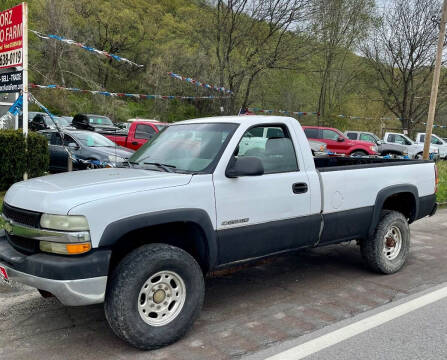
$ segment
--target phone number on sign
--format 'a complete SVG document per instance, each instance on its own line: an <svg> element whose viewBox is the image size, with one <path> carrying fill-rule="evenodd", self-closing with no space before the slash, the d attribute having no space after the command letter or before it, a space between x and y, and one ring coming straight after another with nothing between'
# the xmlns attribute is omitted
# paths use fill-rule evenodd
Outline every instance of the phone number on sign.
<svg viewBox="0 0 447 360"><path fill-rule="evenodd" d="M22 49L19 49L15 50L3 53L0 54L0 67L7 67L11 66L20 65L22 64Z"/></svg>

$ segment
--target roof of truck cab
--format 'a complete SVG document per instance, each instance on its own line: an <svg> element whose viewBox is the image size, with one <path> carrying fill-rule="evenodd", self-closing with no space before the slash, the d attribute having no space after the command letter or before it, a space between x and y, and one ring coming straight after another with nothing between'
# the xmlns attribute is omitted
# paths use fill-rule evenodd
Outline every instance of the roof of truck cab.
<svg viewBox="0 0 447 360"><path fill-rule="evenodd" d="M298 122L297 120L291 117L283 116L278 116L256 115L247 115L239 116L236 115L232 116L221 116L201 118L187 120L174 123L171 125L182 124L187 124L198 123L196 124L205 123L219 123L252 124L256 124L260 122L264 122L272 123L284 121L285 119L292 120Z"/></svg>

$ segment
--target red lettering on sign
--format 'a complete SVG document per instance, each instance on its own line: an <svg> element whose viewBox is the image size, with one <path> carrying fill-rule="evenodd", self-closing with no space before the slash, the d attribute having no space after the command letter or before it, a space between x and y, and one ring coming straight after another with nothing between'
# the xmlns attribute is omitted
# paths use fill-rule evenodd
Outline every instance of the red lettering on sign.
<svg viewBox="0 0 447 360"><path fill-rule="evenodd" d="M22 54L21 50L23 45L23 3L0 13L0 60L0 69L9 67L22 65ZM9 54L2 57L2 54L7 52L10 53L15 50L19 50L21 56L18 56L17 51L13 53L13 57L10 57ZM20 64L16 60L20 59Z"/></svg>

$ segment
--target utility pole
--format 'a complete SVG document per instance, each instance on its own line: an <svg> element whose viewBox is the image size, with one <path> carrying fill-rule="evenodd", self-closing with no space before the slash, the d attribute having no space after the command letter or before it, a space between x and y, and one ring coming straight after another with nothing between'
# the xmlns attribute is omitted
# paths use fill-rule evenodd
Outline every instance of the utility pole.
<svg viewBox="0 0 447 360"><path fill-rule="evenodd" d="M429 150L431 142L431 138L433 125L438 91L439 82L443 48L446 30L447 12L447 0L444 0L443 3L441 19L440 23L440 27L434 71L432 85L429 108L428 118L426 128L423 157L425 160L429 158Z"/></svg>

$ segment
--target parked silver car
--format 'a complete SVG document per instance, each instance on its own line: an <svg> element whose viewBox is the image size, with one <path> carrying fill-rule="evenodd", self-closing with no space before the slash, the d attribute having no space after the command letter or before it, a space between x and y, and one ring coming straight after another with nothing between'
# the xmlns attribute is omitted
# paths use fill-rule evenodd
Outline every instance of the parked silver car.
<svg viewBox="0 0 447 360"><path fill-rule="evenodd" d="M313 156L316 156L327 155L327 144L322 142L313 140L309 140L309 142Z"/></svg>

